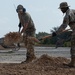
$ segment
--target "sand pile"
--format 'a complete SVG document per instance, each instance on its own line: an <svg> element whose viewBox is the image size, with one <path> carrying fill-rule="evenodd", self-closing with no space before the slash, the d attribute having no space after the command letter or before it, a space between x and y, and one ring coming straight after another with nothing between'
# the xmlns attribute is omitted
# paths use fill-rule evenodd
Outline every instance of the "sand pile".
<svg viewBox="0 0 75 75"><path fill-rule="evenodd" d="M8 46L13 45L11 44L23 43L23 35L22 37L21 33L17 32L10 32L6 34L4 38L4 44ZM28 37L28 40L32 40L35 44L35 42L38 43L40 42L37 38L33 37Z"/></svg>
<svg viewBox="0 0 75 75"><path fill-rule="evenodd" d="M4 38L4 44L7 45L11 45L15 43L18 43L22 41L22 37L21 33L17 32L9 32L11 33L7 33Z"/></svg>
<svg viewBox="0 0 75 75"><path fill-rule="evenodd" d="M37 59L30 63L26 63L16 64L17 63L13 64L5 64L7 63L3 64L0 64L0 75L75 75L75 68L71 68L63 66L64 61L65 62L68 63L71 61L67 59L62 57L53 57L46 55L42 55L41 57Z"/></svg>
<svg viewBox="0 0 75 75"><path fill-rule="evenodd" d="M60 64L67 62L69 62L69 60L65 58L61 57L53 57L49 56L46 54L43 55L35 61L34 60L34 64L36 64L42 66L58 66Z"/></svg>

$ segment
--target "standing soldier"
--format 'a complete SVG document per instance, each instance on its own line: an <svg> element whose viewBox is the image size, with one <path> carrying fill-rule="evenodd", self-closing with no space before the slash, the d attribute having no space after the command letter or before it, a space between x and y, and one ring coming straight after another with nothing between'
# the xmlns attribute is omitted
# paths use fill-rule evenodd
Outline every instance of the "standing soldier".
<svg viewBox="0 0 75 75"><path fill-rule="evenodd" d="M71 62L68 64L63 64L68 66L71 67L75 67L75 10L68 8L71 6L68 6L67 2L62 2L61 4L60 2L60 6L59 9L63 12L61 13L65 13L65 18L64 16L63 22L59 28L57 32L57 35L60 31L61 33L67 26L68 24L72 30L71 43L71 51L70 49L71 57Z"/></svg>
<svg viewBox="0 0 75 75"><path fill-rule="evenodd" d="M21 31L22 34L23 32L23 40L26 48L27 48L26 61L27 62L29 62L36 58L34 53L33 40L32 42L31 37L34 37L35 31L35 27L32 19L29 13L27 13L25 8L21 5L18 5L16 11L17 11L20 23L19 24L19 28L21 28L21 25L23 27Z"/></svg>

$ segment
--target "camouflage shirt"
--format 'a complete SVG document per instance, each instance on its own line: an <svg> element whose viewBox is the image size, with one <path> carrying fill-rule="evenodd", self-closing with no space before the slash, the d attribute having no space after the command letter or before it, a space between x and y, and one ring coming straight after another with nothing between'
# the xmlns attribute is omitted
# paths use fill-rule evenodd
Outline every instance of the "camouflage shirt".
<svg viewBox="0 0 75 75"><path fill-rule="evenodd" d="M18 14L19 18L20 21L22 26L23 26L27 23L28 23L28 27L27 27L26 31L30 32L35 31L35 27L32 19L29 13L26 12L22 14Z"/></svg>
<svg viewBox="0 0 75 75"><path fill-rule="evenodd" d="M64 30L67 26L68 24L72 30L75 30L75 10L71 9L68 9L66 12L65 16L63 20L63 22L59 28L58 31L58 33Z"/></svg>

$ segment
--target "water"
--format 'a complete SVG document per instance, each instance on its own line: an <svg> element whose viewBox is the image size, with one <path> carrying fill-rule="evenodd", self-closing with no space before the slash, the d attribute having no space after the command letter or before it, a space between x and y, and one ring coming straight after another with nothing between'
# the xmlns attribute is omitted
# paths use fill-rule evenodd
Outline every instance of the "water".
<svg viewBox="0 0 75 75"><path fill-rule="evenodd" d="M58 47L57 49L54 47L34 47L35 51L35 55L38 57L39 57L44 54L47 54L54 57L63 57L70 58L70 48L68 47ZM1 53L3 52L0 53L0 63L19 63L25 60L26 58L26 49L25 48L21 48L20 50L8 53L9 52L4 53L6 52ZM1 51L1 50L0 49L0 51Z"/></svg>

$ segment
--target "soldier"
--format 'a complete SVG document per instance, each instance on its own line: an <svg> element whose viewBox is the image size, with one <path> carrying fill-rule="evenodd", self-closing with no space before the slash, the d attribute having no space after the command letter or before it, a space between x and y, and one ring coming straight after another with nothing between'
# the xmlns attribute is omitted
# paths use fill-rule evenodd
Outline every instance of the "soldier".
<svg viewBox="0 0 75 75"><path fill-rule="evenodd" d="M75 10L68 8L71 6L68 6L67 2L63 2L61 3L60 4L59 9L63 12L61 13L65 13L65 18L64 16L63 22L59 28L57 32L57 35L60 31L61 33L67 26L68 24L72 30L71 43L71 51L70 49L71 57L71 62L68 64L63 64L68 66L71 67L75 67Z"/></svg>
<svg viewBox="0 0 75 75"><path fill-rule="evenodd" d="M21 31L22 34L23 32L23 40L25 44L25 46L27 49L26 58L27 56L26 61L27 62L29 62L36 58L34 52L34 48L33 44L34 46L32 39L31 41L31 37L34 37L35 33L35 29L36 30L32 19L29 13L27 13L25 8L21 5L18 5L16 10L18 14L19 20L20 21L19 26L21 29L21 25L23 27Z"/></svg>

